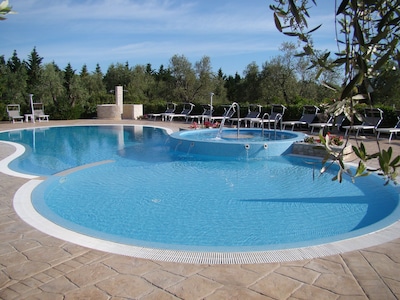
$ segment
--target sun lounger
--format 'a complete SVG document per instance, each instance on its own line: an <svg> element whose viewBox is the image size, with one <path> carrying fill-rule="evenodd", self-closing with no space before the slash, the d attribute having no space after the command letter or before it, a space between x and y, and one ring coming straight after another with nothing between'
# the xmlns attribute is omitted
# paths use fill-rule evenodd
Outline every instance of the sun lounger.
<svg viewBox="0 0 400 300"><path fill-rule="evenodd" d="M261 125L261 127L265 128L266 124L268 125L268 129L271 129L271 124L274 124L274 129L276 129L277 124L281 121L286 110L286 107L280 104L273 104L271 107L271 113L264 113L263 117L258 119L258 120L253 121L255 122L253 123Z"/></svg>
<svg viewBox="0 0 400 300"><path fill-rule="evenodd" d="M253 127L255 122L258 120L261 113L262 107L261 105L251 104L250 104L248 108L248 112L246 116L242 118L238 119L239 118L231 118L230 120L233 122L237 122L239 127L241 126L241 122L244 121L245 125L245 127L247 127L247 123L249 123L249 127Z"/></svg>
<svg viewBox="0 0 400 300"><path fill-rule="evenodd" d="M193 115L187 117L194 121L195 121L196 118L199 124L203 124L207 118L211 118L214 111L213 107L209 104L205 104L207 105L202 105L203 109L203 113L200 115Z"/></svg>
<svg viewBox="0 0 400 300"><path fill-rule="evenodd" d="M326 128L330 129L331 128L335 126L336 126L338 133L340 130L340 126L341 128L342 124L346 118L346 116L344 115L340 115L335 117L334 115L331 115L327 122L323 123L324 122L318 123L311 123L310 122L309 127L311 127L311 133L313 133L315 128L317 128L320 130Z"/></svg>
<svg viewBox="0 0 400 300"><path fill-rule="evenodd" d="M307 126L307 127L312 123L316 116L319 110L319 108L315 106L305 105L307 106L303 106L303 110L301 118L297 121L286 121L282 122L283 128L285 130L287 125L292 126L292 131L294 130L295 126Z"/></svg>
<svg viewBox="0 0 400 300"><path fill-rule="evenodd" d="M216 121L229 120L236 112L236 110L233 106L232 109L230 105L223 105L224 109L224 113L220 116L206 116L204 117L205 121L209 121L209 122L213 123Z"/></svg>
<svg viewBox="0 0 400 300"><path fill-rule="evenodd" d="M189 102L190 103L184 103L182 111L178 114L170 113L165 115L166 119L170 121L173 121L174 118L185 118L186 123L187 121L189 116L193 109L193 108L195 105Z"/></svg>
<svg viewBox="0 0 400 300"><path fill-rule="evenodd" d="M379 138L381 133L389 134L389 142L390 144L394 134L396 134L400 133L400 110L398 111L397 112L397 117L398 121L394 127L392 128L376 128L377 136L378 140Z"/></svg>
<svg viewBox="0 0 400 300"><path fill-rule="evenodd" d="M362 124L360 125L346 126L342 127L346 129L345 136L347 136L349 132L349 131L354 130L356 131L356 137L358 137L360 131L368 130L372 130L375 134L375 132L380 123L382 122L383 118L383 112L381 109L377 108L366 108L368 109L364 109L364 114L362 117Z"/></svg>
<svg viewBox="0 0 400 300"><path fill-rule="evenodd" d="M39 122L46 121L48 122L49 120L49 115L48 115L44 113L44 105L41 103L33 103L33 113L35 120L38 120Z"/></svg>
<svg viewBox="0 0 400 300"><path fill-rule="evenodd" d="M14 123L18 122L22 123L24 118L24 117L20 115L20 105L18 104L10 104L8 105L7 106L7 111L10 122L11 121Z"/></svg>
<svg viewBox="0 0 400 300"><path fill-rule="evenodd" d="M166 109L164 113L158 113L148 114L149 119L156 121L158 116L159 117L162 119L165 118L166 115L174 113L176 109L176 104L172 102L168 102L166 105Z"/></svg>

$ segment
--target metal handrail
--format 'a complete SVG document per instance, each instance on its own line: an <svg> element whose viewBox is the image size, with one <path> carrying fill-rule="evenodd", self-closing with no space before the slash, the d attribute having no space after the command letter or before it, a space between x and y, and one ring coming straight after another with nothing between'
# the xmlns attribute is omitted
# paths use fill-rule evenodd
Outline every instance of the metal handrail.
<svg viewBox="0 0 400 300"><path fill-rule="evenodd" d="M222 132L225 122L225 120L229 118L230 117L228 117L231 110L236 106L237 110L237 115L238 121L240 118L240 107L238 103L237 102L233 102L230 106L226 114L224 114L224 116L221 122L219 130L217 136L217 138L221 138L222 134ZM239 127L240 127L238 123L237 130L237 138L239 138Z"/></svg>

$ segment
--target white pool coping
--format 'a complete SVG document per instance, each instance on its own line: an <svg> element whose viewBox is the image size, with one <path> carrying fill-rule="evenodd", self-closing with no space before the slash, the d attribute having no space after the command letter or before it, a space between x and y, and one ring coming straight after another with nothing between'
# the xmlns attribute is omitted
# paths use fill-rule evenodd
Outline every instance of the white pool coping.
<svg viewBox="0 0 400 300"><path fill-rule="evenodd" d="M248 264L280 262L301 260L333 255L362 249L382 244L400 237L400 220L384 228L364 235L342 240L318 245L296 248L277 250L232 252L215 252L172 250L141 247L113 242L89 236L69 230L54 223L45 218L36 211L32 204L31 197L32 191L46 179L11 171L8 167L8 163L23 153L20 148L19 144L4 142L16 147L16 152L1 161L0 162L0 172L9 175L31 179L19 188L14 196L13 202L14 208L19 217L31 226L48 235L85 247L106 252L122 255L146 259L170 262L201 264Z"/></svg>

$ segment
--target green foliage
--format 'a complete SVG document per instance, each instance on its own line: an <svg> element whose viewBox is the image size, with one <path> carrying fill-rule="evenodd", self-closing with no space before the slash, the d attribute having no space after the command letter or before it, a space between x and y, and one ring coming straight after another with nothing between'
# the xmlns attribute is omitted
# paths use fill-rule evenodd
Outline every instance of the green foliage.
<svg viewBox="0 0 400 300"><path fill-rule="evenodd" d="M5 0L0 3L0 20L4 20L6 19L6 15L15 13L16 12L12 11L12 7L10 6L9 5L9 1L7 0Z"/></svg>
<svg viewBox="0 0 400 300"><path fill-rule="evenodd" d="M320 25L309 30L307 20L310 8L308 0L302 0L295 2L291 0L274 0L278 4L270 6L274 13L275 24L278 30L286 35L296 37L304 44L303 51L300 56L310 56L311 68L322 70L332 70L340 66L344 71L342 88L337 88L339 99L327 110L336 115L344 113L352 126L359 114L356 108L359 100L355 100L355 96L364 95L356 99L366 99L369 105L373 105L371 94L374 90L381 88L385 92L400 82L394 70L396 62L400 68L400 52L398 47L400 26L400 10L398 0L355 1L342 0L337 10L336 16L338 47L343 49L337 53L334 61L329 60L331 52L320 52L315 50L312 41L312 33L318 29ZM392 159L392 148L380 151L371 155L367 154L363 144L353 146L353 150L360 160L356 173L352 175L350 170L346 169L343 162L343 151L336 153L329 147L329 136L324 138L320 133L320 138L327 151L327 155L321 172L325 171L328 158L333 157L340 167L338 174L332 179L341 182L344 173L350 175L352 179L370 174L365 164L369 159L378 158L381 174L386 180L385 185L392 181L396 183L397 172L395 168L399 167L400 155ZM333 84L326 84L334 90ZM316 5L316 0L312 3ZM318 71L318 76L322 73Z"/></svg>

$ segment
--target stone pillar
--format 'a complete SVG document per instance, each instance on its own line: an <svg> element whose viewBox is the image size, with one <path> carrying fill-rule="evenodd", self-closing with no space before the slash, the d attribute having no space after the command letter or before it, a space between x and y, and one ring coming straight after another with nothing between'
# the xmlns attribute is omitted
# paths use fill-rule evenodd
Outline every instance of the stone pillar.
<svg viewBox="0 0 400 300"><path fill-rule="evenodd" d="M123 113L123 86L115 86L115 102L116 104L120 110L121 116Z"/></svg>

